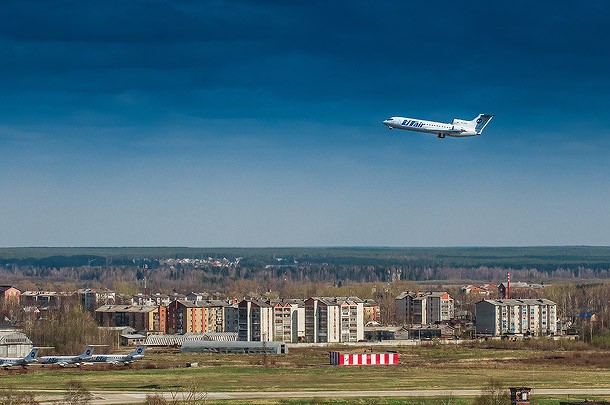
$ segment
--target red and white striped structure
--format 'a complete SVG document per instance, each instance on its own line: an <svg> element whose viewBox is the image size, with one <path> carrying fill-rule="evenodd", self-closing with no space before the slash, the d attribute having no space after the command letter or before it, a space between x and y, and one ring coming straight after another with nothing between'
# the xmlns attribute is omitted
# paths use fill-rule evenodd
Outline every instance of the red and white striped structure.
<svg viewBox="0 0 610 405"><path fill-rule="evenodd" d="M372 353L341 353L333 350L330 354L330 364L333 365L394 365L398 364L398 353L394 352Z"/></svg>

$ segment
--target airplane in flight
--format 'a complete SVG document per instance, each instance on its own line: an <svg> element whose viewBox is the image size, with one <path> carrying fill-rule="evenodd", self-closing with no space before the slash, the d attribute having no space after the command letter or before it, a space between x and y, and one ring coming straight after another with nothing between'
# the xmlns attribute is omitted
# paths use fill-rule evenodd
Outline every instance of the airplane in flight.
<svg viewBox="0 0 610 405"><path fill-rule="evenodd" d="M89 362L103 362L117 365L119 364L128 365L143 358L145 350L145 346L140 345L132 352L128 354L123 355L119 354L103 355L95 355L88 359Z"/></svg>
<svg viewBox="0 0 610 405"><path fill-rule="evenodd" d="M19 358L0 358L0 367L7 369L13 366L21 366L25 368L29 363L35 362L38 352L38 348L33 348L27 356Z"/></svg>
<svg viewBox="0 0 610 405"><path fill-rule="evenodd" d="M485 114L480 114L471 121L460 119L453 119L452 123L445 123L402 117L392 117L382 122L387 126L390 130L394 128L405 130L435 134L439 138L445 138L445 136L458 137L465 137L481 135L483 130L495 115Z"/></svg>
<svg viewBox="0 0 610 405"><path fill-rule="evenodd" d="M44 356L38 357L38 363L43 365L48 364L56 364L61 367L65 367L72 364L79 366L83 364L91 358L93 354L93 346L87 346L85 350L82 354L73 356Z"/></svg>

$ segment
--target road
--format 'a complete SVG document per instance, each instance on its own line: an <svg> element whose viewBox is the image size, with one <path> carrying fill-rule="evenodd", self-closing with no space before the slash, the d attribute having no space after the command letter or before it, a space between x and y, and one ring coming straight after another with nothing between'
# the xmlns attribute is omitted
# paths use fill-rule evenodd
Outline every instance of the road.
<svg viewBox="0 0 610 405"><path fill-rule="evenodd" d="M197 394L199 399L213 400L268 399L307 398L338 398L361 397L426 397L455 396L474 397L481 394L480 390L470 389L466 390L399 390L377 391L294 391L272 392L212 392ZM148 393L144 392L92 391L93 396L92 405L105 405L145 403ZM610 388L593 388L589 389L532 389L533 398L538 395L567 395L585 398L593 396L610 395ZM188 398L188 393L158 392L167 399L184 400ZM57 396L36 397L46 405L56 405Z"/></svg>

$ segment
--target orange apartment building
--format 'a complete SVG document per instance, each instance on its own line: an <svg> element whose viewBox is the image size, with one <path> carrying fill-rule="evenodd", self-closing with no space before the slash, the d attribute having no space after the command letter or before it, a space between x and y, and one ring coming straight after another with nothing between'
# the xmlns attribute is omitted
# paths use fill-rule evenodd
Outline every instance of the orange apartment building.
<svg viewBox="0 0 610 405"><path fill-rule="evenodd" d="M168 318L167 331L170 333L182 334L191 332L192 333L203 333L208 331L208 310L203 302L182 300L174 300L168 307Z"/></svg>

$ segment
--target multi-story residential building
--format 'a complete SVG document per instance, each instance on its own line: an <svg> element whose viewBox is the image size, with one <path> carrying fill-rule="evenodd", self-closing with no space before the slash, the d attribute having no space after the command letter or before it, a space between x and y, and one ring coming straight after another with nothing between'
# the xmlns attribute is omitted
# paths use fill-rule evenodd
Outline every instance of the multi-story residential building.
<svg viewBox="0 0 610 405"><path fill-rule="evenodd" d="M271 341L274 339L273 326L273 308L269 303L258 300L243 300L238 305L239 314L238 319L239 328L238 333L238 340L243 341Z"/></svg>
<svg viewBox="0 0 610 405"><path fill-rule="evenodd" d="M206 332L238 332L238 309L237 304L230 301L216 300L205 300L200 301L206 310L207 322L207 328Z"/></svg>
<svg viewBox="0 0 610 405"><path fill-rule="evenodd" d="M225 328L224 332L233 332L237 333L239 330L239 310L237 302L230 301L229 300L223 309L224 311L224 322Z"/></svg>
<svg viewBox="0 0 610 405"><path fill-rule="evenodd" d="M148 294L139 293L131 297L131 301L133 305L161 306L169 306L170 303L176 300L185 300L185 296L183 294L179 294L175 293L170 295L158 293Z"/></svg>
<svg viewBox="0 0 610 405"><path fill-rule="evenodd" d="M421 303L422 299L417 292L404 292L395 298L395 318L397 324L422 324L422 305Z"/></svg>
<svg viewBox="0 0 610 405"><path fill-rule="evenodd" d="M98 325L106 327L118 327L129 326L141 332L164 332L166 328L167 317L166 308L162 306L144 306L122 305L105 305L95 310Z"/></svg>
<svg viewBox="0 0 610 405"><path fill-rule="evenodd" d="M208 300L211 296L207 293L203 292L201 293L191 292L185 296L185 299L191 301L199 301Z"/></svg>
<svg viewBox="0 0 610 405"><path fill-rule="evenodd" d="M476 304L476 333L480 335L495 336L499 336L507 334L519 334L535 336L553 335L557 332L556 328L557 320L556 303L546 299L496 299L492 300L482 300Z"/></svg>
<svg viewBox="0 0 610 405"><path fill-rule="evenodd" d="M429 324L436 323L453 319L454 315L454 301L447 292L433 292L430 294L426 295L426 323Z"/></svg>
<svg viewBox="0 0 610 405"><path fill-rule="evenodd" d="M431 324L449 320L454 317L454 304L453 300L447 292L405 292L396 297L396 322L399 324Z"/></svg>
<svg viewBox="0 0 610 405"><path fill-rule="evenodd" d="M168 305L168 332L180 334L187 333L202 333L207 332L208 326L208 317L207 310L202 302L198 302L182 300L175 300Z"/></svg>
<svg viewBox="0 0 610 405"><path fill-rule="evenodd" d="M348 342L356 342L364 338L363 308L363 301L356 297L312 297L305 301L305 341L317 343Z"/></svg>
<svg viewBox="0 0 610 405"><path fill-rule="evenodd" d="M57 307L72 301L75 297L74 293L47 291L26 291L20 294L20 305L23 307L35 307L43 309Z"/></svg>
<svg viewBox="0 0 610 405"><path fill-rule="evenodd" d="M291 299L269 301L273 308L273 322L274 334L273 341L296 342L304 340L305 332L305 309L303 300Z"/></svg>
<svg viewBox="0 0 610 405"><path fill-rule="evenodd" d="M363 321L366 326L369 323L375 323L380 321L380 308L378 304L373 300L364 300L363 305Z"/></svg>
<svg viewBox="0 0 610 405"><path fill-rule="evenodd" d="M19 303L21 292L20 290L12 286L8 285L0 285L0 302L8 303L11 302L15 303Z"/></svg>
<svg viewBox="0 0 610 405"><path fill-rule="evenodd" d="M98 308L103 305L114 305L116 301L116 296L114 292L109 290L103 291L98 291L91 289L81 289L77 291L78 299L81 305L84 309L88 311L93 312Z"/></svg>

